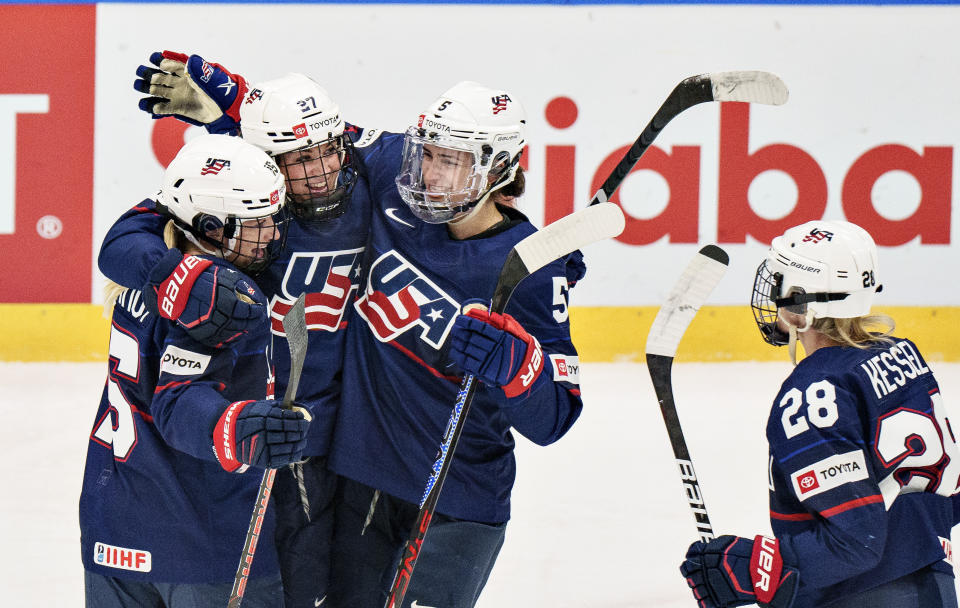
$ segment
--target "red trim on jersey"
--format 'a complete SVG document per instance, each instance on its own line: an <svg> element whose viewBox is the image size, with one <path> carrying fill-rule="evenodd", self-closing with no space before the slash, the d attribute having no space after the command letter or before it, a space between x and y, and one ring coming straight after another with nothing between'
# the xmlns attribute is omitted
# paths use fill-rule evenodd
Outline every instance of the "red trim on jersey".
<svg viewBox="0 0 960 608"><path fill-rule="evenodd" d="M774 519L788 521L801 521L813 519L813 515L805 512L801 513L793 513L789 514L779 513L771 510L770 515L771 519Z"/></svg>
<svg viewBox="0 0 960 608"><path fill-rule="evenodd" d="M871 504L882 503L883 501L882 495L876 494L842 503L836 506L821 512L824 517L831 517L851 509Z"/></svg>
<svg viewBox="0 0 960 608"><path fill-rule="evenodd" d="M193 381L188 380L186 381L174 381L161 386L157 386L155 389L155 394L168 389L183 385L189 384Z"/></svg>
<svg viewBox="0 0 960 608"><path fill-rule="evenodd" d="M883 499L881 495L878 494L851 500L820 512L823 517L831 517L852 509L871 504L882 503ZM786 514L777 512L770 510L770 518L787 521L803 521L813 519L813 515L807 512Z"/></svg>
<svg viewBox="0 0 960 608"><path fill-rule="evenodd" d="M147 421L153 424L154 420L153 416L144 412L131 403L130 408L134 414L138 414L146 421Z"/></svg>
<svg viewBox="0 0 960 608"><path fill-rule="evenodd" d="M438 378L447 380L456 384L460 384L462 378L455 376L445 375L427 364L409 350L394 341L391 341L387 343L396 348L408 357L428 370L431 374Z"/></svg>

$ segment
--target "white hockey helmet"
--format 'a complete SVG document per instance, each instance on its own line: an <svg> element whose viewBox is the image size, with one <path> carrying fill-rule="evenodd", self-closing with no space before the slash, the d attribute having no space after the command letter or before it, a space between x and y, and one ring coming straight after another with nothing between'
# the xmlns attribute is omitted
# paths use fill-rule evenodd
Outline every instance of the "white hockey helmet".
<svg viewBox="0 0 960 608"><path fill-rule="evenodd" d="M345 125L339 107L318 83L303 74L291 73L280 78L259 83L249 91L240 108L242 137L274 157L287 179L288 208L291 214L306 222L323 221L337 217L344 212L357 177L354 165L354 151L349 137L344 135ZM295 151L303 151L297 155L287 154Z"/></svg>
<svg viewBox="0 0 960 608"><path fill-rule="evenodd" d="M877 248L870 234L858 225L849 222L820 220L805 223L789 229L783 235L773 239L765 261L758 267L753 290L752 305L755 318L766 341L779 345L786 344L786 335L776 329L777 308L785 308L791 312L808 315L810 323L814 318L855 318L869 314L875 294L883 289L879 282Z"/></svg>
<svg viewBox="0 0 960 608"><path fill-rule="evenodd" d="M269 263L270 258L266 251L267 246L283 234L284 221L282 211L285 195L284 178L275 162L261 150L238 137L206 134L195 137L185 144L165 170L160 191L157 196L158 208L175 219L186 236L206 252L223 257L252 272L260 270ZM261 226L258 231L251 233L248 225ZM270 218L269 222L257 221Z"/></svg>
<svg viewBox="0 0 960 608"><path fill-rule="evenodd" d="M396 180L399 193L415 215L429 223L444 223L457 219L484 200L490 193L511 183L515 177L525 142L526 114L521 104L506 91L488 88L474 82L465 81L455 85L434 101L405 134L402 165Z"/></svg>

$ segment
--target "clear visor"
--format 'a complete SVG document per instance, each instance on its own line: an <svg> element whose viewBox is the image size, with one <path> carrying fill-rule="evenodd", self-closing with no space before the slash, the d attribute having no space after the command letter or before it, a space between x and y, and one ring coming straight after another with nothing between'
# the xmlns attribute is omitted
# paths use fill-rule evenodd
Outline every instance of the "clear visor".
<svg viewBox="0 0 960 608"><path fill-rule="evenodd" d="M421 130L411 126L405 134L402 165L396 180L399 193L415 215L429 223L444 223L453 220L476 205L485 191L485 172L479 163L479 152L476 147L466 143L452 142L448 139L432 138L421 134Z"/></svg>

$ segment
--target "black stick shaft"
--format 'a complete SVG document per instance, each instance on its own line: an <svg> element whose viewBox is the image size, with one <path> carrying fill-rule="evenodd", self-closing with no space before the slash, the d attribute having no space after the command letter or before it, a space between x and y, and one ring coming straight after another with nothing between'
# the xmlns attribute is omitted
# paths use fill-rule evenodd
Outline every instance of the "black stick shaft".
<svg viewBox="0 0 960 608"><path fill-rule="evenodd" d="M693 105L713 100L712 86L708 75L700 75L687 78L679 83L673 90L651 120L615 167L611 173L603 183L600 191L595 195L590 204L607 202L645 152L668 123L679 114Z"/></svg>
<svg viewBox="0 0 960 608"><path fill-rule="evenodd" d="M701 539L706 543L715 537L699 484L685 440L673 396L671 376L673 357L651 354L647 354L647 364L674 455L677 463L682 484Z"/></svg>

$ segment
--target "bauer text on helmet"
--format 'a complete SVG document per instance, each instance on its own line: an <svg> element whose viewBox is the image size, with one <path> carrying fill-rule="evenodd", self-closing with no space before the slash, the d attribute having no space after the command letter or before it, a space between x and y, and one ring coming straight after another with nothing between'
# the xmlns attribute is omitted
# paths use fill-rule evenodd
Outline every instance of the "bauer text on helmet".
<svg viewBox="0 0 960 608"><path fill-rule="evenodd" d="M778 308L784 308L790 312L816 318L854 318L869 314L875 293L880 291L876 245L868 232L859 226L845 221L831 221L819 220L793 227L774 239L765 260L757 269L752 298L752 306L756 320L766 341L780 345L785 343L775 328Z"/></svg>

